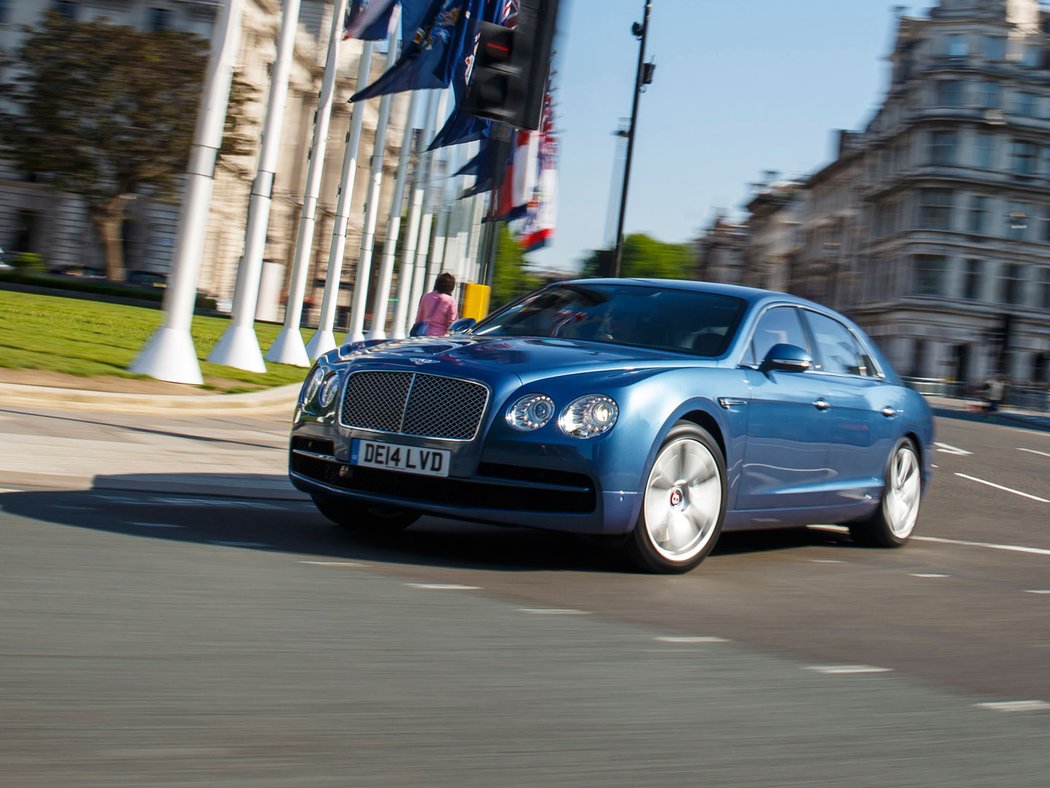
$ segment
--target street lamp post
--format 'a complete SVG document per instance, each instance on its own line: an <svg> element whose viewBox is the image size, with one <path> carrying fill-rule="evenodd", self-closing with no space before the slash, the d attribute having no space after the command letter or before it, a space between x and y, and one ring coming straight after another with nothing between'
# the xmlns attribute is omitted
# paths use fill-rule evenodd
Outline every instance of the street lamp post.
<svg viewBox="0 0 1050 788"><path fill-rule="evenodd" d="M653 65L644 62L649 19L651 7L651 0L645 0L643 12L643 22L632 24L632 32L639 40L639 52L630 121L627 133L627 151L624 171L612 269L613 276L617 277L621 275L623 231L636 127L639 99L643 86L652 82Z"/></svg>

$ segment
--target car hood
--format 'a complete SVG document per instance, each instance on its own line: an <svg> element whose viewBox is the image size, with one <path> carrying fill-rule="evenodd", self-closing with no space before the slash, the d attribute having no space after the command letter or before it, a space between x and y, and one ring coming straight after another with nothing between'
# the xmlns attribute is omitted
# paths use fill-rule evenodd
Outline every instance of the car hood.
<svg viewBox="0 0 1050 788"><path fill-rule="evenodd" d="M447 337L415 338L385 342L358 349L350 345L340 349L340 358L364 365L388 368L411 368L426 372L488 379L501 375L513 375L523 383L557 375L645 368L676 367L686 364L702 366L704 360L643 349L567 339L526 337L484 337L452 336Z"/></svg>

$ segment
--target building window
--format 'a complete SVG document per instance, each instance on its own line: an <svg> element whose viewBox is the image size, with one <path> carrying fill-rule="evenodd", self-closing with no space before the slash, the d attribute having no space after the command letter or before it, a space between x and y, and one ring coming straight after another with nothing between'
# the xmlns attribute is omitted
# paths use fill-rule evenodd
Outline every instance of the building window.
<svg viewBox="0 0 1050 788"><path fill-rule="evenodd" d="M944 289L947 267L947 261L945 257L938 255L916 255L914 258L915 290L916 295L935 296L945 295Z"/></svg>
<svg viewBox="0 0 1050 788"><path fill-rule="evenodd" d="M925 189L920 192L919 221L919 227L925 229L947 230L951 229L951 214L953 198L953 191L946 189Z"/></svg>
<svg viewBox="0 0 1050 788"><path fill-rule="evenodd" d="M936 104L939 106L961 106L963 103L963 83L958 80L944 80L936 83Z"/></svg>
<svg viewBox="0 0 1050 788"><path fill-rule="evenodd" d="M1040 297L1039 303L1041 309L1050 309L1050 267L1041 268Z"/></svg>
<svg viewBox="0 0 1050 788"><path fill-rule="evenodd" d="M995 147L995 136L989 133L981 132L977 134L975 150L976 158L975 164L978 168L989 169L993 168Z"/></svg>
<svg viewBox="0 0 1050 788"><path fill-rule="evenodd" d="M1040 218L1040 226L1038 236L1039 241L1050 243L1050 205L1046 206L1043 206Z"/></svg>
<svg viewBox="0 0 1050 788"><path fill-rule="evenodd" d="M1011 153L1011 168L1014 173L1026 175L1036 175L1038 150L1036 144L1022 140L1014 140Z"/></svg>
<svg viewBox="0 0 1050 788"><path fill-rule="evenodd" d="M54 11L72 21L75 21L77 17L77 4L71 0L55 0L53 7Z"/></svg>
<svg viewBox="0 0 1050 788"><path fill-rule="evenodd" d="M944 53L949 57L957 58L964 57L968 54L968 48L967 37L965 34L955 33L946 35L944 43L945 48Z"/></svg>
<svg viewBox="0 0 1050 788"><path fill-rule="evenodd" d="M0 24L6 24L9 20L9 7L10 3L9 0L0 0Z"/></svg>
<svg viewBox="0 0 1050 788"><path fill-rule="evenodd" d="M984 40L984 55L986 60L993 62L1001 62L1005 59L1006 47L1006 38L1001 36L987 36Z"/></svg>
<svg viewBox="0 0 1050 788"><path fill-rule="evenodd" d="M989 197L981 195L975 195L971 197L968 220L968 231L972 233L983 234L987 232L987 218Z"/></svg>
<svg viewBox="0 0 1050 788"><path fill-rule="evenodd" d="M1013 240L1022 241L1027 237L1028 223L1028 217L1031 213L1028 204L1016 202L1010 204L1007 219L1007 237Z"/></svg>
<svg viewBox="0 0 1050 788"><path fill-rule="evenodd" d="M1001 86L998 82L990 81L980 83L978 99L980 107L986 109L997 109L1001 107Z"/></svg>
<svg viewBox="0 0 1050 788"><path fill-rule="evenodd" d="M153 8L149 10L148 26L148 30L152 32L164 32L172 29L172 13L170 9L162 8Z"/></svg>
<svg viewBox="0 0 1050 788"><path fill-rule="evenodd" d="M1038 113L1037 108L1038 104L1036 95L1030 92L1022 91L1017 94L1015 103L1016 113L1021 116L1026 117L1037 117Z"/></svg>
<svg viewBox="0 0 1050 788"><path fill-rule="evenodd" d="M967 300L975 301L980 298L983 275L983 262L978 259L968 259L966 263L966 268L963 285L963 298Z"/></svg>
<svg viewBox="0 0 1050 788"><path fill-rule="evenodd" d="M950 165L955 163L955 153L957 145L957 135L955 131L935 130L930 133L930 145L929 158L931 164L940 165Z"/></svg>
<svg viewBox="0 0 1050 788"><path fill-rule="evenodd" d="M1010 305L1018 305L1023 304L1024 289L1023 270L1019 263L1011 263L1000 266L1001 301L1005 304Z"/></svg>
<svg viewBox="0 0 1050 788"><path fill-rule="evenodd" d="M1022 65L1031 68L1039 68L1042 58L1042 46L1035 44L1031 44L1024 47L1022 54Z"/></svg>

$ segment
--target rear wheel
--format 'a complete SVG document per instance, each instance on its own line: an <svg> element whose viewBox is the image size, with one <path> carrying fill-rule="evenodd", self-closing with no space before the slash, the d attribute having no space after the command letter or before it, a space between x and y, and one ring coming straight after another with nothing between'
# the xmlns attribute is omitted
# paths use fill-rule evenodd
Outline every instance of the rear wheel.
<svg viewBox="0 0 1050 788"><path fill-rule="evenodd" d="M318 510L327 518L337 525L362 532L377 533L401 530L413 524L421 515L414 511L374 504L369 504L349 499L340 500L314 494L313 501Z"/></svg>
<svg viewBox="0 0 1050 788"><path fill-rule="evenodd" d="M717 444L708 432L691 422L680 422L672 428L657 455L644 487L642 513L626 546L637 564L646 571L658 573L679 573L688 571L698 565L714 546L723 525L726 501L726 478L725 461Z"/></svg>
<svg viewBox="0 0 1050 788"><path fill-rule="evenodd" d="M850 524L850 533L855 541L865 545L883 547L899 547L908 541L916 524L922 493L921 466L918 453L913 442L906 437L898 442L890 456L886 470L883 493L879 508L868 520Z"/></svg>

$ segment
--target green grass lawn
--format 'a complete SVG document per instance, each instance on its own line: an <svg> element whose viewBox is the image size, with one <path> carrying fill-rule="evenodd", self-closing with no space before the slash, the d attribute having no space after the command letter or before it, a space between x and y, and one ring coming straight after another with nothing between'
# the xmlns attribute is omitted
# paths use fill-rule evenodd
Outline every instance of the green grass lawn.
<svg viewBox="0 0 1050 788"><path fill-rule="evenodd" d="M163 321L161 310L99 302L81 298L40 295L0 290L0 367L51 371L87 377L108 376L131 378L142 378L126 369ZM307 369L288 365L267 363L268 373L260 374L208 363L204 360L230 324L227 318L194 316L191 332L207 388L226 393L243 392L303 381ZM259 323L254 327L264 354L281 330L279 325ZM312 330L304 329L304 342L313 334Z"/></svg>

